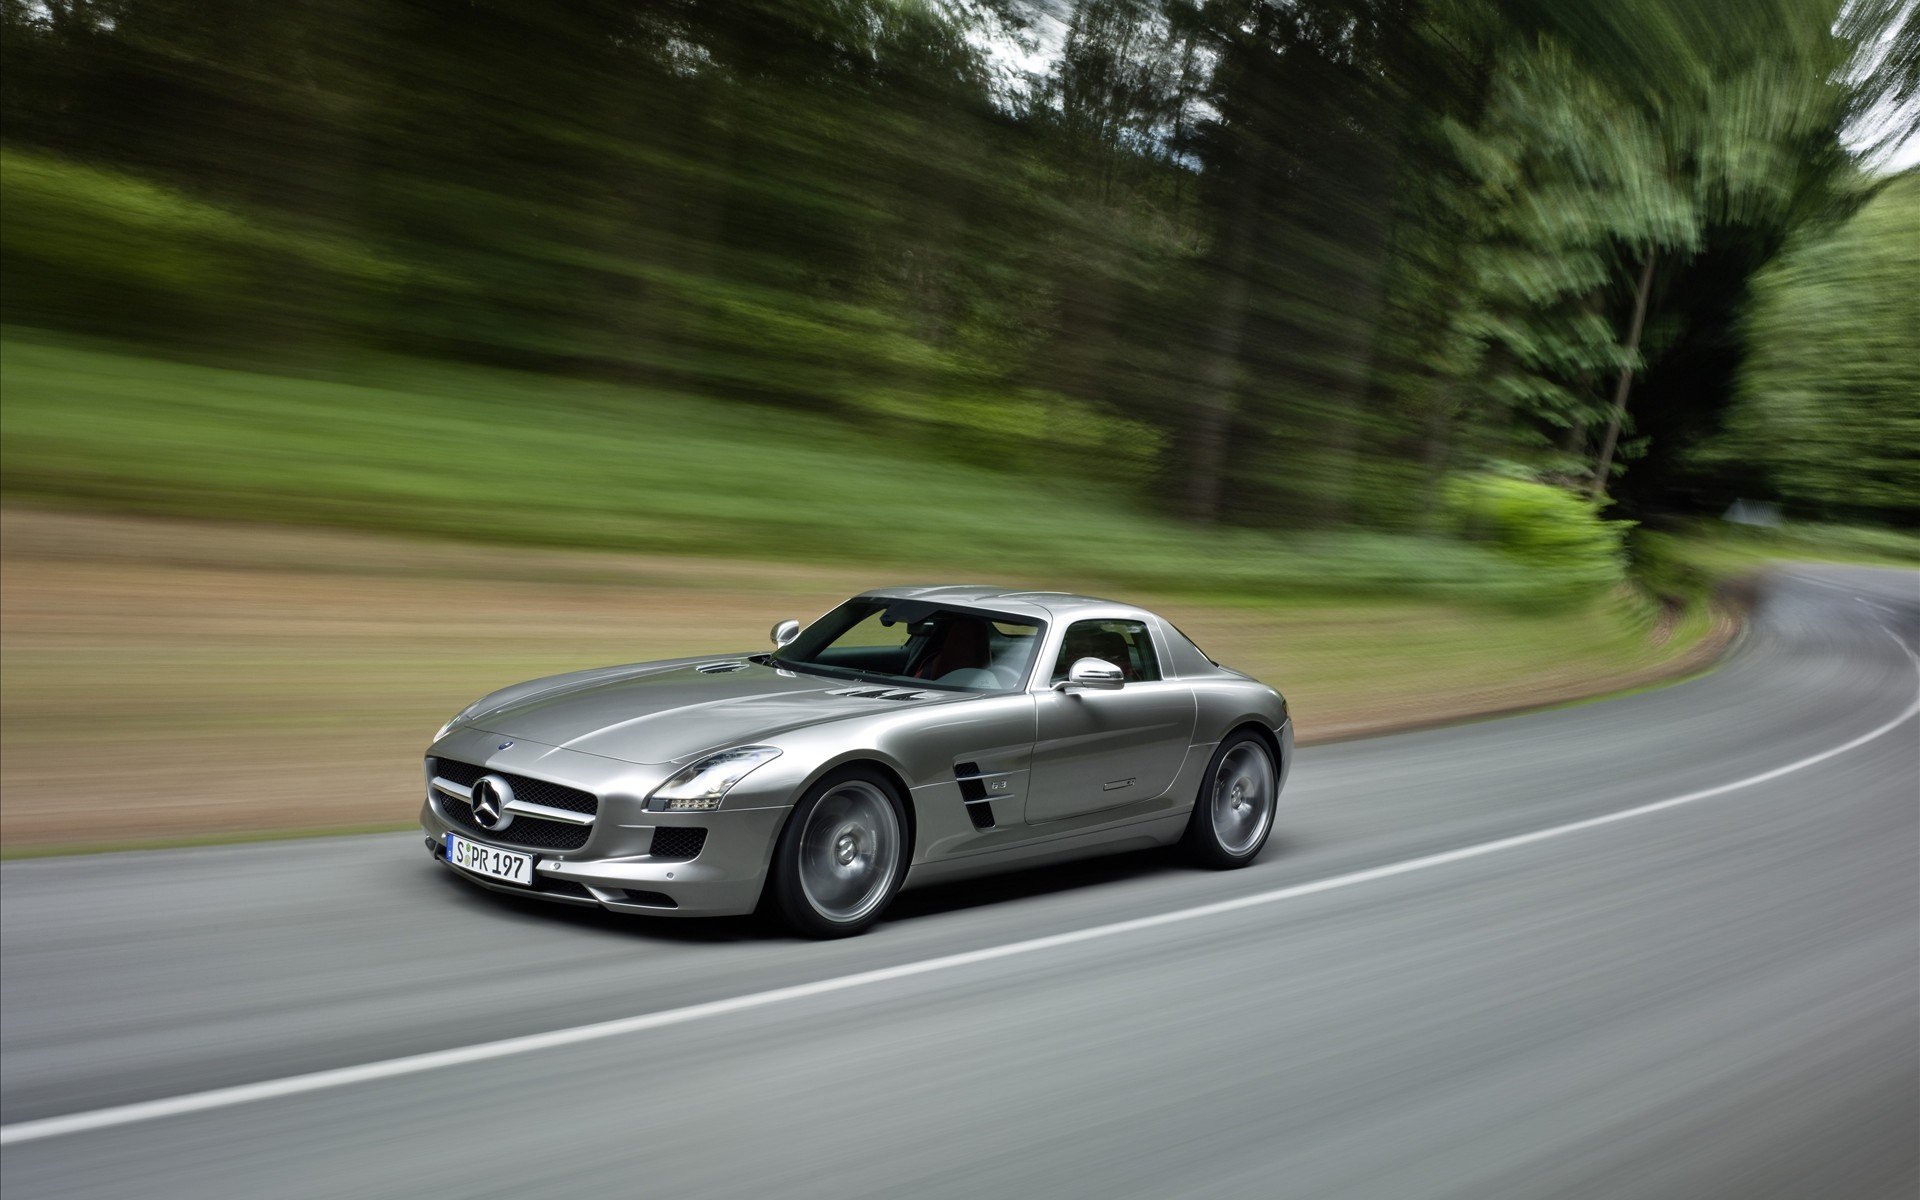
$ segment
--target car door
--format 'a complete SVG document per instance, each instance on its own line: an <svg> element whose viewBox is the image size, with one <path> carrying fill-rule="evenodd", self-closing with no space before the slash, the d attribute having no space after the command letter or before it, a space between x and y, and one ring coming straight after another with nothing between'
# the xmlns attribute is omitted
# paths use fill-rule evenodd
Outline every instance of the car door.
<svg viewBox="0 0 1920 1200"><path fill-rule="evenodd" d="M1196 704L1189 685L1162 677L1162 661L1147 621L1131 618L1102 618L1075 622L1066 629L1048 682L1063 682L1073 661L1094 656L1121 668L1126 680L1118 690L1050 690L1037 694L1036 741L1028 792L1027 821L1035 825L1159 797L1171 786L1192 741Z"/></svg>

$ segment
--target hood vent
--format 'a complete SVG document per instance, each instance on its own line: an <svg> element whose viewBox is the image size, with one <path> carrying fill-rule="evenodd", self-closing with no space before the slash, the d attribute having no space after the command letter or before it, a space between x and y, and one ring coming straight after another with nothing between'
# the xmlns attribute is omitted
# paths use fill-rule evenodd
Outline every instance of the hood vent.
<svg viewBox="0 0 1920 1200"><path fill-rule="evenodd" d="M902 701L922 698L925 694L920 691L885 688L854 688L831 691L829 695L841 697L884 699Z"/></svg>
<svg viewBox="0 0 1920 1200"><path fill-rule="evenodd" d="M704 664L695 668L698 673L711 675L729 673L745 669L747 663L740 661L725 661Z"/></svg>

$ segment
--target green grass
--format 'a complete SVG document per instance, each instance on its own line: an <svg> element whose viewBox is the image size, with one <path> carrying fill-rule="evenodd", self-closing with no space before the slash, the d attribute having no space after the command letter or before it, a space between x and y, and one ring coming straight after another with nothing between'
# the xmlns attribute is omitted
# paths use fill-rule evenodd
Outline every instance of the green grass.
<svg viewBox="0 0 1920 1200"><path fill-rule="evenodd" d="M176 361L97 343L14 329L0 343L4 487L9 496L115 510L374 529L480 541L787 561L888 563L946 579L971 573L1075 580L1162 595L1281 598L1309 595L1405 595L1524 606L1564 602L1570 580L1466 542L1350 532L1282 537L1240 530L1199 530L1147 511L1136 488L1094 458L1004 470L964 462L918 429L645 389L421 362L360 360L323 377Z"/></svg>

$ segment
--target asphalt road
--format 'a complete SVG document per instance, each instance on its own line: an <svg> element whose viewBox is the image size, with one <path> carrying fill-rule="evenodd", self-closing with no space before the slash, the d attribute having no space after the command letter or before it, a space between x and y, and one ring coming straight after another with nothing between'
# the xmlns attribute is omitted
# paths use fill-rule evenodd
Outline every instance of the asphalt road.
<svg viewBox="0 0 1920 1200"><path fill-rule="evenodd" d="M1810 567L1776 580L1726 665L1682 686L1559 711L1302 751L1271 846L1250 870L1213 875L1144 855L903 896L892 919L862 939L821 945L777 938L746 922L651 923L517 901L457 884L406 834L13 863L0 867L0 1190L8 1200L47 1196L843 1196L1654 1197L1910 1197L1920 1190L1920 674L1920 575ZM332 1086L84 1118L73 1129L37 1121L443 1050L457 1053ZM499 1040L758 995L568 1042L461 1054Z"/></svg>

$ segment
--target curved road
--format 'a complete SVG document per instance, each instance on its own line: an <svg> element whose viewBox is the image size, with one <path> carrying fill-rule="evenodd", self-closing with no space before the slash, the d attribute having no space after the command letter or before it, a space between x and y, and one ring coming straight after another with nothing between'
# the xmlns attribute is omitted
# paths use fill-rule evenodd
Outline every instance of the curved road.
<svg viewBox="0 0 1920 1200"><path fill-rule="evenodd" d="M1145 855L901 897L895 917L861 940L817 945L770 937L746 922L653 924L516 901L457 884L406 834L10 863L0 868L0 1191L10 1200L49 1196L785 1196L1708 1197L1909 1197L1920 1187L1920 665L1920 575L1804 567L1775 577L1744 640L1720 669L1689 683L1604 703L1301 752L1273 843L1251 870L1211 875Z"/></svg>

